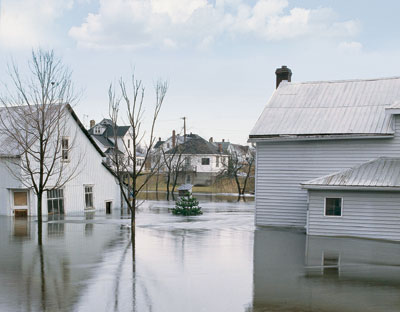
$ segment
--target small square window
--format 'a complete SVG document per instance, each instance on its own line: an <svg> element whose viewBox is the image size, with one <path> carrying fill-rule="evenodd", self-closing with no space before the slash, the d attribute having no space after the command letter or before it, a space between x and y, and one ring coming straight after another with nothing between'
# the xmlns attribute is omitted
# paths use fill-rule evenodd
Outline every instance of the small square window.
<svg viewBox="0 0 400 312"><path fill-rule="evenodd" d="M210 163L210 159L208 158L203 158L201 159L202 165L209 165Z"/></svg>
<svg viewBox="0 0 400 312"><path fill-rule="evenodd" d="M341 198L325 198L325 216L342 216L342 205L343 199Z"/></svg>

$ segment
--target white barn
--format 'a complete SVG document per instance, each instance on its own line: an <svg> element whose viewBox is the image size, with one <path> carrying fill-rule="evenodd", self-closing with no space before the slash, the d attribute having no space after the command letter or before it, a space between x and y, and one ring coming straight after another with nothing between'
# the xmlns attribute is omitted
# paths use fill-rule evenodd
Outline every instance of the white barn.
<svg viewBox="0 0 400 312"><path fill-rule="evenodd" d="M44 194L42 211L43 215L63 213L67 214L80 213L87 211L110 210L114 207L119 206L119 188L111 171L103 162L105 155L91 137L79 120L73 109L69 105L65 105L66 114L64 113L66 134L62 139L72 145L66 160L66 168L77 168L76 175L60 189L48 191ZM0 201L0 215L14 216L19 213L33 216L37 215L36 196L31 188L17 178L20 173L17 166L13 166L13 162L18 162L20 159L16 150L8 148L6 139L1 136L0 153ZM54 181L49 181L49 186L56 185ZM3 107L0 113L7 114Z"/></svg>
<svg viewBox="0 0 400 312"><path fill-rule="evenodd" d="M256 225L273 226L306 227L309 203L307 190L301 187L301 183L353 167L382 156L391 157L400 157L400 110L398 109L400 96L400 77L378 79L292 83L290 69L283 67L277 70L277 87L249 136L249 141L256 143ZM321 230L320 235L339 235L339 232Z"/></svg>

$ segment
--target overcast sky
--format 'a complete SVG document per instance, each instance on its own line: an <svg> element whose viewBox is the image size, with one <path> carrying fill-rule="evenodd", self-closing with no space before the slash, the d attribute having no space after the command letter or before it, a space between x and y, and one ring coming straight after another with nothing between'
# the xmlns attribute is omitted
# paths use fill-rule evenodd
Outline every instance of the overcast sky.
<svg viewBox="0 0 400 312"><path fill-rule="evenodd" d="M107 97L108 85L122 76L128 78L133 66L146 85L148 113L153 103L152 87L158 78L168 79L170 86L157 128L157 136L167 137L173 129L181 131L184 122L179 117L187 116L189 132L197 133L207 139L212 136L216 140L224 139L245 144L249 133L273 91L275 83L275 69L285 64L293 70L293 81L306 81L400 76L400 24L398 16L400 1L345 0L141 0L0 0L0 77L4 77L7 63L12 58L21 64L28 59L32 48L52 49L73 69L75 85L83 90L83 96L74 109L86 124L90 118L99 121L108 114Z"/></svg>

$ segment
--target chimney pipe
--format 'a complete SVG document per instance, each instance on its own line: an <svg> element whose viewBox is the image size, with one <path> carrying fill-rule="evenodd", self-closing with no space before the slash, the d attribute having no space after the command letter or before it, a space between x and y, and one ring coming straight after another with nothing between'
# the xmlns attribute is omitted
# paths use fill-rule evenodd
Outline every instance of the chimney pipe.
<svg viewBox="0 0 400 312"><path fill-rule="evenodd" d="M95 120L90 120L90 128L93 128L95 125Z"/></svg>
<svg viewBox="0 0 400 312"><path fill-rule="evenodd" d="M225 142L225 139L222 139L222 142Z"/></svg>
<svg viewBox="0 0 400 312"><path fill-rule="evenodd" d="M278 88L278 87L283 80L285 80L289 82L291 82L291 79L292 73L291 69L284 65L283 64L281 68L277 68L275 72L276 76L276 88Z"/></svg>
<svg viewBox="0 0 400 312"><path fill-rule="evenodd" d="M161 142L161 137L159 137L159 142Z"/></svg>
<svg viewBox="0 0 400 312"><path fill-rule="evenodd" d="M174 129L172 132L172 148L175 148L176 144L176 133Z"/></svg>
<svg viewBox="0 0 400 312"><path fill-rule="evenodd" d="M212 143L213 143L213 137L210 137L209 142Z"/></svg>
<svg viewBox="0 0 400 312"><path fill-rule="evenodd" d="M219 142L218 147L219 153L222 153L222 144L220 143Z"/></svg>

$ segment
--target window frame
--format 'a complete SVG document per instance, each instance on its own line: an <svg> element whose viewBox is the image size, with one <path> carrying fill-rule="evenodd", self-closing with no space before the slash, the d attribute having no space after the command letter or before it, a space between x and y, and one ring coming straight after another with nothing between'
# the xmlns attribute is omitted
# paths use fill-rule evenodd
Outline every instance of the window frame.
<svg viewBox="0 0 400 312"><path fill-rule="evenodd" d="M344 206L343 204L344 202L343 197L335 197L329 196L331 197L324 197L324 217L332 218L330 217L337 218L342 218L343 216L343 210ZM341 199L341 203L340 210L341 214L339 215L327 215L326 212L326 207L327 199Z"/></svg>
<svg viewBox="0 0 400 312"><path fill-rule="evenodd" d="M69 162L70 160L70 152L69 141L69 137L67 136L63 136L61 140L61 161L64 162ZM68 147L64 148L64 143L65 139L67 142L67 146ZM64 155L64 153L65 151L67 156L65 159Z"/></svg>
<svg viewBox="0 0 400 312"><path fill-rule="evenodd" d="M201 160L201 165L204 166L209 166L210 164L210 158L208 157L202 157ZM208 163L206 164L203 163L203 160L208 160Z"/></svg>
<svg viewBox="0 0 400 312"><path fill-rule="evenodd" d="M86 184L88 185L84 185L84 209L87 210L91 210L95 209L94 202L94 185L92 185ZM86 203L86 196L87 194L91 194L91 196L92 206L88 207ZM86 188L89 187L91 188L91 192L89 193L86 192Z"/></svg>

